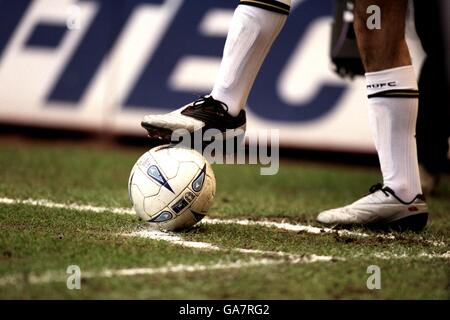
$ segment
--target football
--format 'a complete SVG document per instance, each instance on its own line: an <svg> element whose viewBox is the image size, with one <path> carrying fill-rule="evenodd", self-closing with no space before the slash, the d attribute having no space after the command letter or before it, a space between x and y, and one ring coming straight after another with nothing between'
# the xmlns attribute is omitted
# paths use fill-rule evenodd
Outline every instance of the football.
<svg viewBox="0 0 450 320"><path fill-rule="evenodd" d="M141 218L160 230L177 231L191 227L203 218L212 204L214 199L216 186L214 174L209 163L201 154L194 150L177 147L170 145L162 145L154 148L143 154L132 168L129 178L128 187L129 196L136 214Z"/></svg>

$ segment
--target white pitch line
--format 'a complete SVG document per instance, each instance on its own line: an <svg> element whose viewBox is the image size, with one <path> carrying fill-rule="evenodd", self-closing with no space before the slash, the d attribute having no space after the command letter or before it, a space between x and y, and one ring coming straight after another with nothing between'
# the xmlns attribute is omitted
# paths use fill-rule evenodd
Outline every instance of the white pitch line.
<svg viewBox="0 0 450 320"><path fill-rule="evenodd" d="M135 214L132 209L124 208L117 208L97 206L90 205L70 204L66 204L53 202L49 200L43 199L18 199L4 198L0 198L0 204L7 204L11 205L16 204L22 204L40 207L51 208L66 209L78 211L89 211L97 213L101 213L110 212L117 214Z"/></svg>
<svg viewBox="0 0 450 320"><path fill-rule="evenodd" d="M359 236L369 236L368 234L343 230L335 230L328 228L322 228L306 225L274 222L266 220L258 221L243 219L241 220L233 219L204 218L200 223L213 224L232 224L256 226L271 227L289 231L299 232L303 231L309 233L317 234L324 233L336 233ZM119 214L125 214L134 215L135 213L133 209L127 208L118 208L98 206L89 205L69 204L57 203L43 199L28 199L24 200L20 199L0 198L0 204L22 204L41 207L66 209L78 211L89 211L97 213L111 212Z"/></svg>
<svg viewBox="0 0 450 320"><path fill-rule="evenodd" d="M321 262L330 260L324 260L317 256L312 255L288 260L263 258L261 259L251 259L247 261L238 260L233 262L220 262L213 264L194 264L190 265L184 264L172 265L170 264L164 267L154 268L141 268L111 269L105 269L101 271L81 271L81 279L98 278L108 278L122 276L157 275L161 275L173 273L180 273L184 272L188 273L209 271L238 269L254 267L277 265L285 263L293 264ZM0 277L0 286L13 285L25 282L29 284L35 285L58 282L65 282L68 275L62 272L51 271L38 275L33 273L29 274L16 274ZM422 253L416 256L399 255L391 254L374 254L373 258L386 259L421 258L421 257L430 258L450 258L450 252L440 255L434 254Z"/></svg>
<svg viewBox="0 0 450 320"><path fill-rule="evenodd" d="M155 275L186 272L188 273L208 271L239 269L253 267L268 266L281 264L287 262L293 264L317 262L321 260L302 259L290 260L271 259L263 258L261 259L251 259L247 261L238 260L233 262L220 262L213 264L197 264L187 265L189 264L168 265L164 267L154 268L138 268L116 269L106 269L98 272L92 271L85 271L81 270L81 279L98 278L109 278L119 276ZM0 286L10 285L14 285L18 283L26 282L33 285L50 283L55 282L65 282L68 275L61 272L52 271L39 275L33 273L28 275L20 274L8 275L0 278Z"/></svg>
<svg viewBox="0 0 450 320"><path fill-rule="evenodd" d="M184 247L214 251L231 252L229 251L247 254L255 254L273 258L283 258L292 261L299 260L313 262L321 261L325 262L336 261L346 261L347 259L343 257L333 256L328 256L312 254L299 255L282 251L273 251L253 249L237 248L228 249L210 243L193 241L186 240L174 234L157 230L147 229L137 231L123 234L123 236L138 237L167 242ZM432 253L422 252L414 255L391 253L393 252L378 252L368 255L360 255L356 254L351 258L377 258L386 260L393 259L419 259L423 258L434 259L450 259L450 251L443 253Z"/></svg>
<svg viewBox="0 0 450 320"><path fill-rule="evenodd" d="M315 227L309 225L295 224L284 222L277 222L266 220L230 219L204 218L201 223L210 224L233 224L253 226L260 226L295 232L304 232L314 234L328 234L332 233L340 235L344 235L362 237L369 237L394 240L397 238L393 235L383 234L372 235L365 233L346 230L338 230L330 228ZM110 212L118 214L134 215L135 214L133 209L129 208L94 206L93 205L67 204L53 202L45 199L13 199L4 197L0 199L0 204L22 204L41 207L66 209L78 211L89 211L97 213L101 213ZM417 239L435 246L446 246L445 242L422 239Z"/></svg>
<svg viewBox="0 0 450 320"><path fill-rule="evenodd" d="M216 264L210 264L178 265L155 268L108 269L98 272L89 271L81 273L83 278L100 278L120 276L151 275L184 272L194 272L216 270L237 269L249 267L265 266L286 263L302 263L325 262L344 259L340 257L309 255L297 255L279 251L268 251L238 248L230 250L208 243L185 240L178 236L172 234L154 230L143 230L123 235L128 236L136 236L165 241L186 247L201 249L228 251L234 251L242 253L266 255L286 259L251 259L247 261L237 261L229 263L220 262ZM111 208L88 205L66 204L56 203L46 200L35 200L31 199L23 200L4 198L0 198L0 204L24 204L52 208L70 209L78 211L109 212L120 214L134 214L133 210L125 208ZM321 228L281 222L243 220L229 219L225 220L217 219L206 219L206 223L216 224L217 223L247 225L254 225L277 228L290 231L316 233L328 233L337 231L327 228ZM48 272L40 275L32 274L26 276L22 274L8 275L0 278L0 286L26 281L31 284L41 284L67 280L66 276L56 272ZM421 253L415 256L393 254L389 253L375 253L371 257L383 259L426 258L432 259L439 258L450 259L450 251L443 254L429 253ZM349 235L366 236L371 235L341 230Z"/></svg>
<svg viewBox="0 0 450 320"><path fill-rule="evenodd" d="M301 260L312 262L323 261L343 261L344 259L340 257L316 255L315 254L301 255L280 251L271 251L252 249L238 248L226 249L210 243L193 241L186 240L173 234L156 230L145 229L129 233L124 233L123 236L140 237L155 240L164 241L184 247L217 251L230 251L247 254L256 254L271 257L285 258L292 261Z"/></svg>
<svg viewBox="0 0 450 320"><path fill-rule="evenodd" d="M316 227L308 225L296 224L284 222L276 222L268 220L259 220L237 219L229 219L207 218L206 217L200 222L208 224L235 224L247 226L259 226L278 229L287 231L300 232L305 232L311 234L336 234L340 236L350 236L396 240L397 238L391 234L370 234L342 229L339 230L325 227ZM443 247L447 245L442 241L437 241L420 238L418 240L439 247Z"/></svg>
<svg viewBox="0 0 450 320"><path fill-rule="evenodd" d="M190 248L202 249L220 251L223 249L213 244L203 242L189 241L185 240L182 238L173 234L157 230L140 230L130 233L125 233L120 235L126 236L146 238L154 240L165 241L177 245Z"/></svg>
<svg viewBox="0 0 450 320"><path fill-rule="evenodd" d="M386 260L397 259L423 259L421 258L430 259L450 259L450 251L448 251L444 253L432 253L422 252L417 254L413 256L406 254L395 254L380 252L382 253L374 253L371 255L375 258L377 258Z"/></svg>
<svg viewBox="0 0 450 320"><path fill-rule="evenodd" d="M299 232L304 232L313 234L330 233L336 233L340 235L350 235L364 237L370 237L370 235L365 233L357 232L346 230L338 230L330 228L322 227L316 227L308 225L297 224L293 224L285 222L277 222L266 220L259 220L237 219L223 219L209 218L205 218L201 221L207 224L235 224L247 226L260 226L279 229L288 231ZM394 235L382 235L390 239L395 239Z"/></svg>

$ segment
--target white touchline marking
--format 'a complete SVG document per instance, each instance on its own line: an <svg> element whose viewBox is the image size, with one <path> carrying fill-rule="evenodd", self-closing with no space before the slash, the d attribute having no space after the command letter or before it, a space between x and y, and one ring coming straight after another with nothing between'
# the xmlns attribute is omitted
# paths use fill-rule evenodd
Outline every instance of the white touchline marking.
<svg viewBox="0 0 450 320"><path fill-rule="evenodd" d="M56 203L49 200L41 199L20 199L0 198L0 204L22 204L41 207L52 208L66 209L78 211L91 211L97 213L111 212L118 214L134 214L134 211L132 209L124 208L115 208L98 206L88 205L70 204Z"/></svg>
<svg viewBox="0 0 450 320"><path fill-rule="evenodd" d="M225 263L221 262L215 264L169 265L165 267L153 268L108 269L97 272L89 271L81 273L83 278L104 278L120 276L151 275L184 272L191 272L232 269L237 269L249 267L264 266L286 263L307 263L337 261L345 261L343 257L323 256L313 254L305 255L298 255L280 251L268 251L238 248L232 249L225 249L213 244L203 242L189 241L173 234L155 230L146 229L122 235L129 236L142 237L169 242L181 246L208 250L233 251L242 253L266 255L273 258L251 259L247 261L239 261ZM314 233L326 233L337 232L341 234L354 235L366 237L370 234L341 230L337 231L332 229L280 222L230 219L213 219L207 218L205 223L215 224L220 223L227 224L254 225L277 228L290 231ZM31 199L23 200L4 198L0 198L0 204L24 204L52 208L70 209L78 211L109 212L120 214L134 214L133 209L100 207L89 205L67 204L56 203L46 200L35 200ZM67 276L57 272L48 272L40 275L32 274L27 275L23 274L9 275L0 278L0 286L26 281L30 284L42 284L61 281L65 281ZM437 258L450 259L450 250L442 254L422 252L414 256L403 254L395 254L388 252L379 252L363 257L367 258L390 259L405 259L424 258L433 259ZM393 235L386 235L394 239ZM351 258L358 258L357 254Z"/></svg>
<svg viewBox="0 0 450 320"><path fill-rule="evenodd" d="M224 219L208 218L204 218L201 222L209 224L232 224L269 227L274 228L290 231L299 232L303 232L315 234L328 233L336 233L340 235L351 235L364 237L368 237L371 235L364 233L357 232L346 230L337 230L329 228L323 227L316 227L308 225L294 224L283 222L275 222L267 220L259 220L237 219ZM396 238L392 235L382 235L394 240Z"/></svg>
<svg viewBox="0 0 450 320"><path fill-rule="evenodd" d="M145 229L121 235L125 236L149 238L148 239L164 241L177 245L185 247L215 251L234 252L249 254L256 254L274 258L284 258L291 261L306 259L312 262L321 261L346 261L347 258L335 256L327 256L312 254L299 255L282 251L273 251L253 249L237 248L223 248L210 243L193 241L186 240L172 233L149 229ZM414 255L391 253L393 252L376 252L369 255L363 254L365 255L356 254L351 257L354 258L376 258L388 260L391 259L414 259L418 258L439 259L450 259L450 251L443 253L430 253L422 252Z"/></svg>
<svg viewBox="0 0 450 320"><path fill-rule="evenodd" d="M363 237L369 237L396 240L395 235L385 234L380 234L372 235L365 233L346 230L338 230L330 228L320 227L316 227L308 225L295 224L284 222L277 222L265 220L231 219L205 218L200 223L211 224L233 224L255 226L260 226L279 229L288 231L303 232L314 234L327 234L334 233L339 235L343 235ZM78 211L89 211L99 213L111 212L117 214L135 215L134 209L128 208L95 206L91 205L69 204L57 203L43 199L13 199L4 197L0 199L0 204L22 204L50 208L68 209ZM443 241L436 241L418 238L418 240L436 246L447 246Z"/></svg>
<svg viewBox="0 0 450 320"><path fill-rule="evenodd" d="M176 265L168 264L167 266L155 268L138 268L116 269L107 269L100 271L81 271L81 279L96 278L107 278L119 276L153 275L186 272L190 273L195 272L221 270L239 269L252 267L276 265L287 262L292 264L307 263L312 263L322 260L307 259L309 258L290 260L271 259L264 258L260 259L251 259L247 261L238 260L233 262L220 262L213 264L180 264ZM63 282L67 280L67 275L62 272L57 272L53 271L39 275L32 273L27 275L21 274L8 275L0 278L0 286L10 285L14 285L20 282L24 282L35 285L56 282Z"/></svg>
<svg viewBox="0 0 450 320"><path fill-rule="evenodd" d="M157 230L140 230L130 233L125 233L121 235L125 236L136 237L140 237L149 239L165 241L178 245L185 247L201 249L213 250L220 251L223 249L213 244L203 242L189 241L185 240L182 238L173 234Z"/></svg>
<svg viewBox="0 0 450 320"><path fill-rule="evenodd" d="M123 236L140 237L156 240L165 241L177 245L190 248L201 249L216 251L238 252L238 253L263 255L269 257L276 257L283 258L294 261L297 260L307 260L311 262L322 261L343 261L344 259L340 257L326 256L311 254L303 255L293 254L281 251L270 251L253 249L235 248L229 249L220 247L211 243L192 241L187 240L173 234L157 230L145 229L129 233L124 233Z"/></svg>
<svg viewBox="0 0 450 320"><path fill-rule="evenodd" d="M417 254L413 256L406 254L394 254L382 252L380 253L374 253L371 255L375 258L383 259L387 260L394 259L413 259L418 258L418 259L422 258L433 259L450 259L450 251L448 251L444 253L432 253L422 252Z"/></svg>
<svg viewBox="0 0 450 320"><path fill-rule="evenodd" d="M166 267L146 268L106 269L99 271L83 271L81 274L82 279L97 278L108 278L122 276L154 275L163 274L189 272L187 273L221 270L239 269L252 267L276 265L286 263L293 264L322 262L331 260L321 258L321 256L310 255L293 259L270 259L266 258L258 259L253 258L247 261L238 260L233 262L220 262L213 264L194 264L190 265L184 264L173 265L169 263ZM36 285L57 282L63 282L67 280L67 275L62 272L51 271L38 275L33 273L27 274L17 274L7 275L0 278L0 286L13 285L24 282L32 285ZM374 254L373 258L387 259L420 258L420 257L433 258L450 258L450 252L440 255L434 254L422 253L416 256L412 256L391 254Z"/></svg>
<svg viewBox="0 0 450 320"><path fill-rule="evenodd" d="M206 217L199 223L214 224L234 224L250 226L260 226L295 232L304 232L312 234L336 234L342 236L348 236L367 237L385 239L396 240L397 238L391 234L370 234L342 229L339 230L325 227L316 227L308 225L295 224L284 222L276 222L268 220L259 220L237 219L229 219L207 218ZM418 238L417 240L436 246L443 247L447 245L442 241L437 241Z"/></svg>

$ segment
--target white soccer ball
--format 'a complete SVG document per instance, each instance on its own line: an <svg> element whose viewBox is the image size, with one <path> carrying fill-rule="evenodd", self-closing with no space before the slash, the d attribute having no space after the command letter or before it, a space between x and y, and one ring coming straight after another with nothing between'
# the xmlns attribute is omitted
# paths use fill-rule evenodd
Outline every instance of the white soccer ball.
<svg viewBox="0 0 450 320"><path fill-rule="evenodd" d="M173 231L191 227L203 218L212 204L215 194L215 178L211 167L207 160L197 151L168 145L163 145L152 149L142 155L131 170L128 185L129 196L135 211L139 217L161 230Z"/></svg>

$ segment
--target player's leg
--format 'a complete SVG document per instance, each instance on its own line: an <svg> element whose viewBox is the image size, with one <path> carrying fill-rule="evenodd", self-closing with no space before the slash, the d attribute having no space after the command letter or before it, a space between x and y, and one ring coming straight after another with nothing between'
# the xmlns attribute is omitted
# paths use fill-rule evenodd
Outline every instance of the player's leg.
<svg viewBox="0 0 450 320"><path fill-rule="evenodd" d="M162 115L149 115L144 117L141 125L149 131L149 136L161 138L166 142L175 129L186 129L191 132L201 129L215 128L224 131L228 129L245 128L246 117L243 108L258 72L271 46L285 22L290 9L290 0L241 0L234 13L228 33L218 76L211 94L170 113Z"/></svg>
<svg viewBox="0 0 450 320"><path fill-rule="evenodd" d="M334 224L373 224L397 226L405 228L420 229L425 226L428 214L421 190L416 149L415 130L418 107L418 92L416 79L405 38L405 22L408 0L355 0L355 31L366 74L370 126L378 154L384 183L371 188L371 194L344 208L333 209L322 213L317 217L320 222ZM381 10L381 29L372 29L366 24L370 13L366 12L370 5L377 5Z"/></svg>
<svg viewBox="0 0 450 320"><path fill-rule="evenodd" d="M367 90L369 106L369 120L376 148L378 153L385 186L392 188L405 201L411 201L416 195L421 193L420 180L418 170L415 131L418 108L418 90L416 77L412 66L408 48L405 39L405 20L408 1L404 0L391 1L387 0L372 1L368 0L357 0L355 20L358 43L366 72ZM371 30L366 27L365 19L367 6L376 2L380 4L382 20L381 30Z"/></svg>

